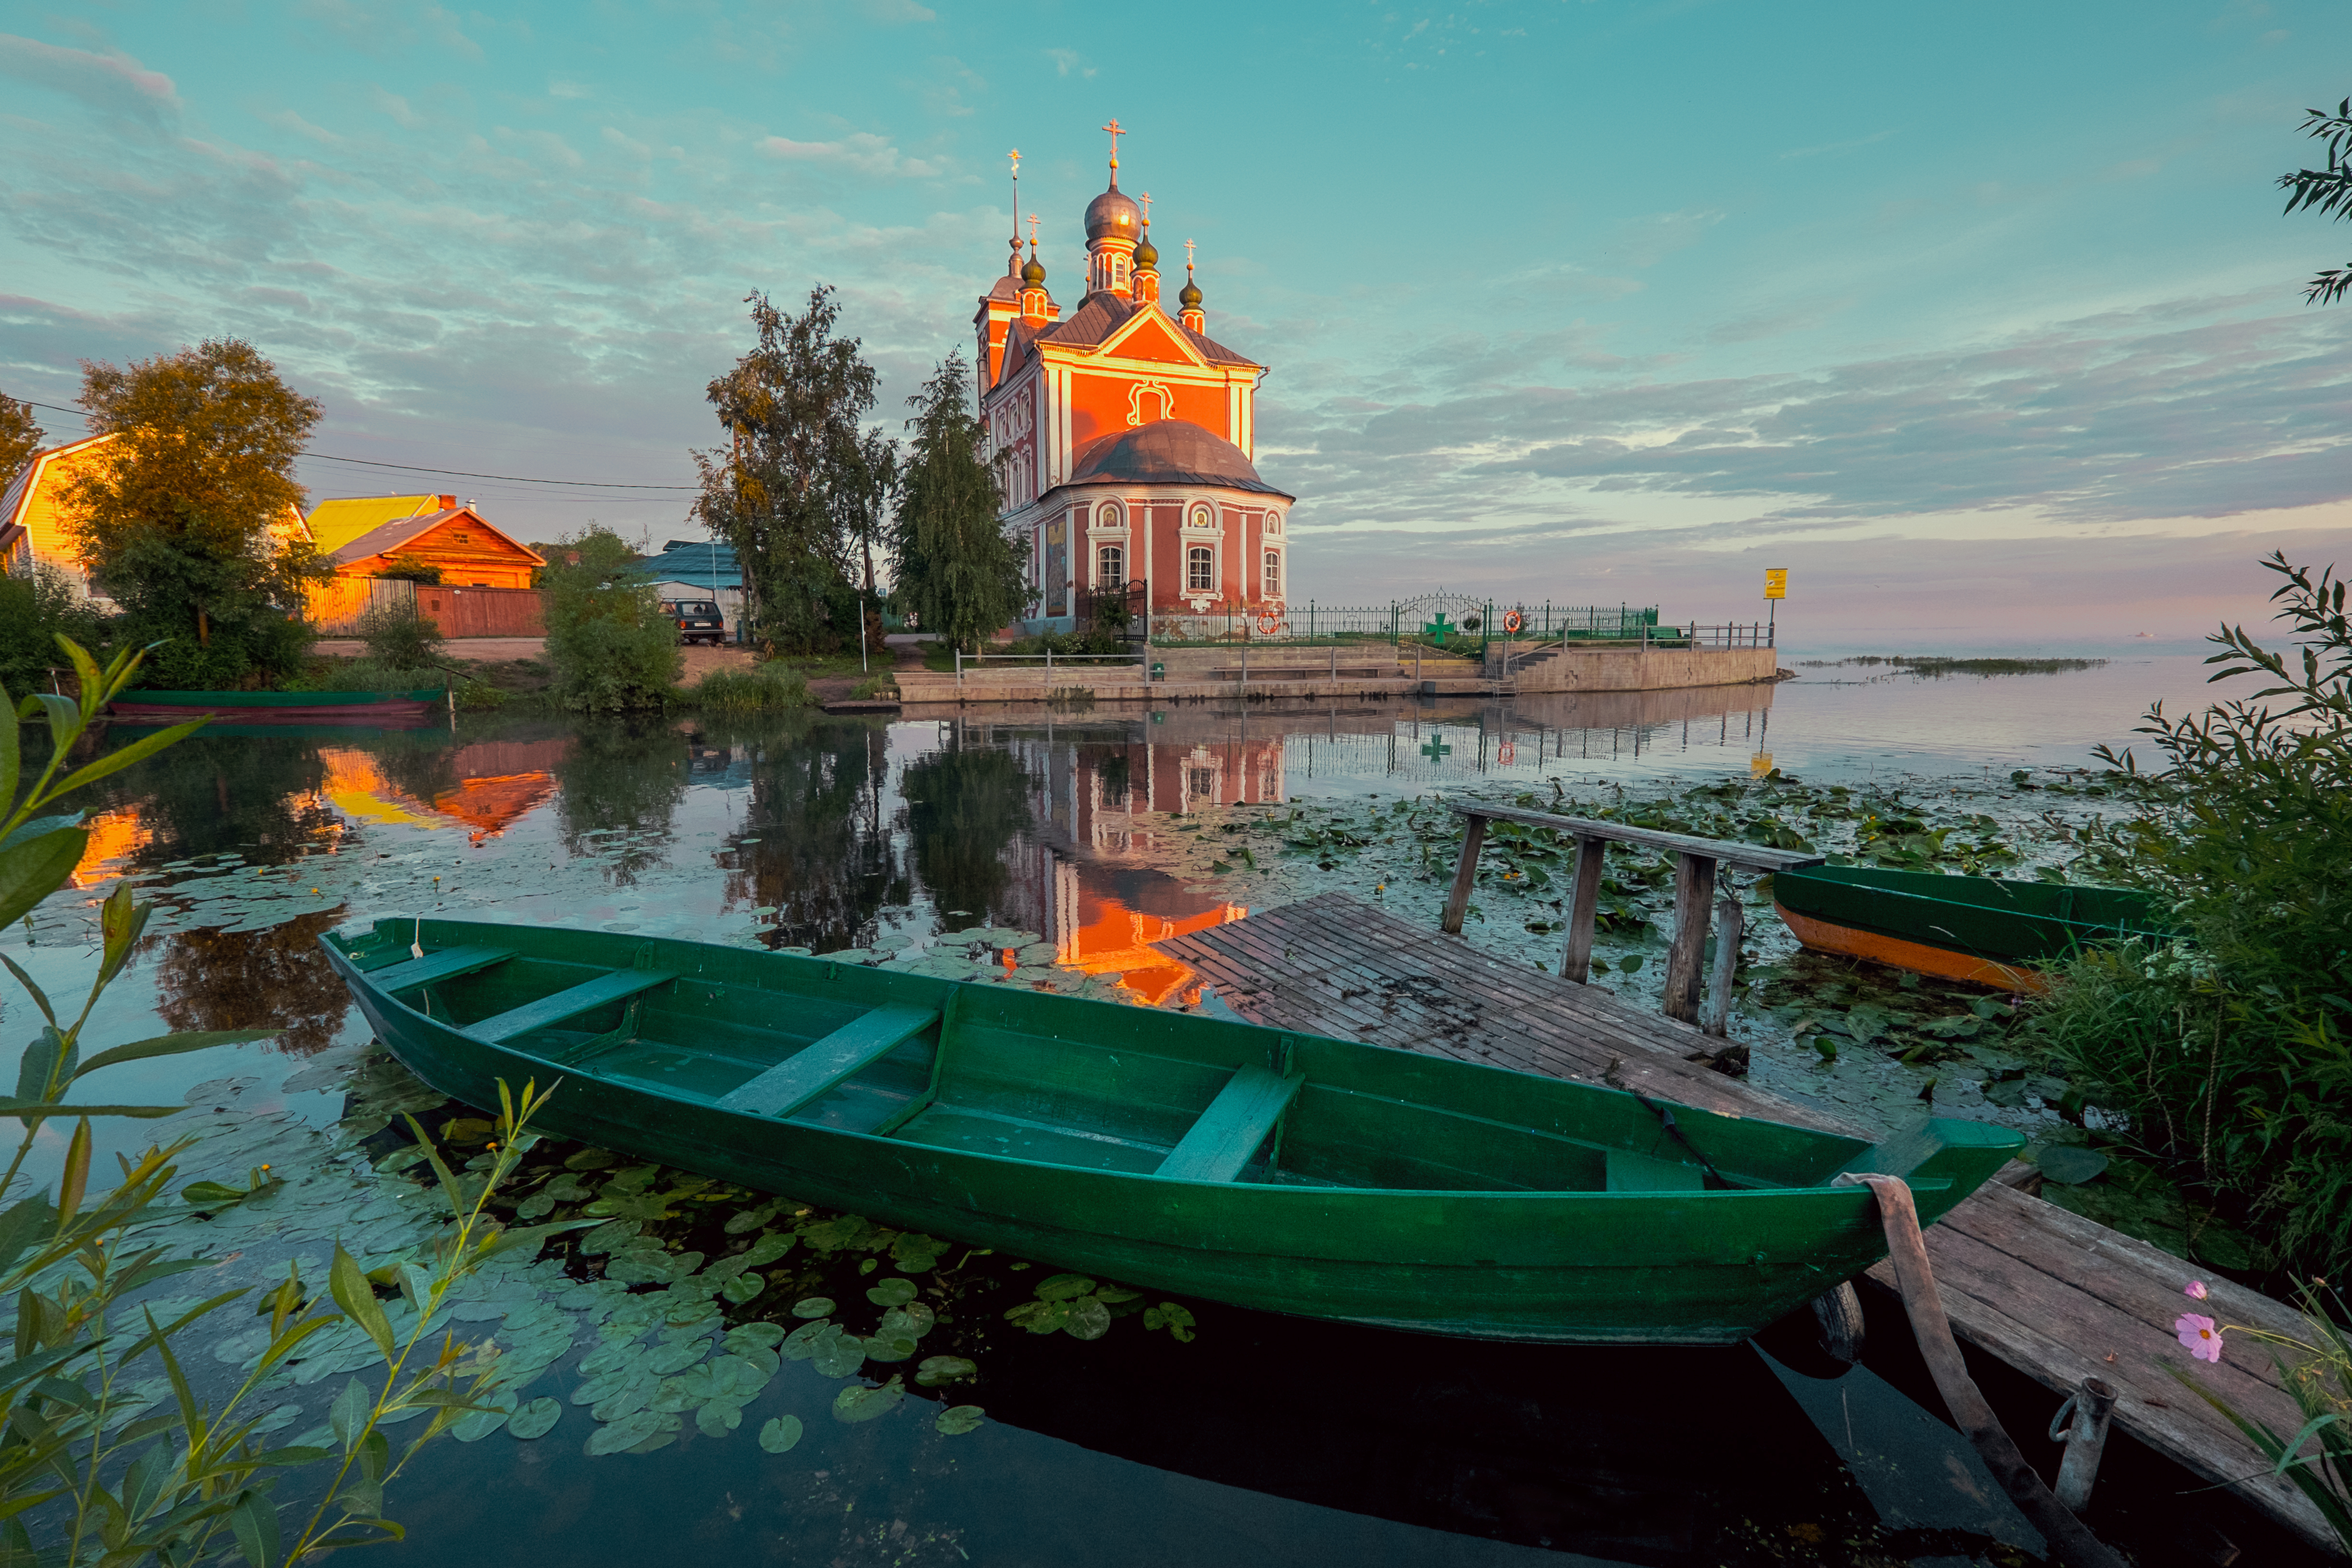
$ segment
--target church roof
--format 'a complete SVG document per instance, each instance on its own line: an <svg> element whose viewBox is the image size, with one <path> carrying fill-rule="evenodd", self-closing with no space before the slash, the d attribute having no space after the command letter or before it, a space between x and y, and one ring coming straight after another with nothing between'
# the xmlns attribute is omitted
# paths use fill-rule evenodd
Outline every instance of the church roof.
<svg viewBox="0 0 2352 1568"><path fill-rule="evenodd" d="M1134 483L1196 485L1252 491L1295 500L1261 479L1248 457L1235 445L1189 421L1169 418L1101 437L1077 447L1068 485Z"/></svg>
<svg viewBox="0 0 2352 1568"><path fill-rule="evenodd" d="M1073 347L1087 347L1104 342L1139 310L1156 308L1130 301L1107 290L1098 290L1087 296L1075 312L1037 333L1038 340ZM1169 328L1189 339L1210 362L1254 366L1256 363L1170 318Z"/></svg>

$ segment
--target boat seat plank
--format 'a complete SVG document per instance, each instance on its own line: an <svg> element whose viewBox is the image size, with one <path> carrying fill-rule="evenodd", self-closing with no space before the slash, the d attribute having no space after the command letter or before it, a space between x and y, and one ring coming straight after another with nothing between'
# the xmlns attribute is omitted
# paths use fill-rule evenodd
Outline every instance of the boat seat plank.
<svg viewBox="0 0 2352 1568"><path fill-rule="evenodd" d="M1284 1078L1263 1067L1246 1065L1238 1069L1157 1169L1159 1176L1200 1181L1232 1182L1243 1173L1297 1095L1304 1080L1302 1074Z"/></svg>
<svg viewBox="0 0 2352 1568"><path fill-rule="evenodd" d="M502 963L516 955L511 950L481 946L467 946L448 949L394 963L366 974L369 984L390 994L469 973Z"/></svg>
<svg viewBox="0 0 2352 1568"><path fill-rule="evenodd" d="M463 1030L470 1037L486 1044L498 1044L534 1030L548 1027L598 1007L668 983L677 977L673 972L632 969L614 971L525 1005L482 1020Z"/></svg>
<svg viewBox="0 0 2352 1568"><path fill-rule="evenodd" d="M1700 1191L1705 1189L1705 1175L1699 1167L1675 1161L1614 1149L1606 1151L1606 1190L1612 1192L1646 1192Z"/></svg>
<svg viewBox="0 0 2352 1568"><path fill-rule="evenodd" d="M786 1060L745 1082L715 1102L721 1110L772 1117L789 1116L940 1020L940 1012L904 1005L877 1007L839 1029L807 1045Z"/></svg>

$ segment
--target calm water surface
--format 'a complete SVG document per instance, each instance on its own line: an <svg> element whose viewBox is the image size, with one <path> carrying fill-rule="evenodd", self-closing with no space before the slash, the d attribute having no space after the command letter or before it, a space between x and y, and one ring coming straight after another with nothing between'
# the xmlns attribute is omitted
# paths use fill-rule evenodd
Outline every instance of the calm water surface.
<svg viewBox="0 0 2352 1568"><path fill-rule="evenodd" d="M871 955L909 950L940 964L1019 963L1061 988L1180 1004L1198 988L1150 942L1247 912L1247 902L1181 870L1183 817L1204 806L1420 793L1504 779L1536 785L1745 777L1775 768L1810 779L1945 779L2085 766L2094 742L2123 743L2149 700L2202 700L2202 668L2179 655L2059 675L1927 679L1848 666L1769 688L1473 702L914 714L891 723L802 718L737 725L470 717L452 730L207 734L110 784L78 882L0 945L56 989L87 974L89 906L124 874L162 902L154 935L102 1008L94 1041L179 1028L282 1027L279 1041L126 1069L108 1081L110 1098L210 1101L237 1079L247 1105L328 1127L344 1111L337 1072L289 1072L356 1056L367 1034L314 949L321 931L419 910ZM647 1456L583 1457L584 1411L542 1441L438 1445L394 1490L406 1563L725 1560L769 1563L1620 1562L1659 1564L1856 1561L1849 1541L1875 1541L1874 1562L1968 1563L2000 1543L2038 1545L1951 1430L1925 1414L1900 1324L1880 1324L1871 1365L1830 1381L1795 1373L1755 1351L1606 1351L1466 1344L1204 1308L1194 1343L1119 1329L1095 1343L1004 1331L986 1364L981 1430L943 1438L917 1402L869 1426L839 1426L824 1411L837 1384L790 1362L726 1440L697 1435ZM2108 1504L2156 1540L2196 1503L2113 1485ZM809 1438L779 1458L751 1442L759 1422L790 1410L809 1421ZM565 1394L579 1373L559 1363L530 1392Z"/></svg>

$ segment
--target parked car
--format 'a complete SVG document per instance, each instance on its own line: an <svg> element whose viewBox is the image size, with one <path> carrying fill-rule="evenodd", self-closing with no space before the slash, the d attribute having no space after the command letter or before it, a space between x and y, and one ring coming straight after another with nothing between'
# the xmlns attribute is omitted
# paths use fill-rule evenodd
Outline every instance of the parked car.
<svg viewBox="0 0 2352 1568"><path fill-rule="evenodd" d="M682 645L702 642L717 645L725 641L726 628L717 604L709 601L667 600L662 602L663 610L675 621Z"/></svg>

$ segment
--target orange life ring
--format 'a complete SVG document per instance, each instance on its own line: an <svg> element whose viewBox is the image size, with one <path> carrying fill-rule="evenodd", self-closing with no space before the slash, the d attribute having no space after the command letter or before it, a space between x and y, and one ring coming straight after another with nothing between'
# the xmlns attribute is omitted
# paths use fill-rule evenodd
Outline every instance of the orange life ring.
<svg viewBox="0 0 2352 1568"><path fill-rule="evenodd" d="M1515 609L1506 612L1502 621L1503 629L1507 633L1515 634L1523 628L1526 620L1520 611Z"/></svg>
<svg viewBox="0 0 2352 1568"><path fill-rule="evenodd" d="M1283 623L1282 616L1275 610L1269 609L1261 613L1257 619L1257 628L1262 635L1273 636L1281 629Z"/></svg>
<svg viewBox="0 0 2352 1568"><path fill-rule="evenodd" d="M1500 743L1497 757L1498 763L1502 765L1511 765L1515 760L1515 747L1513 742L1507 741Z"/></svg>

